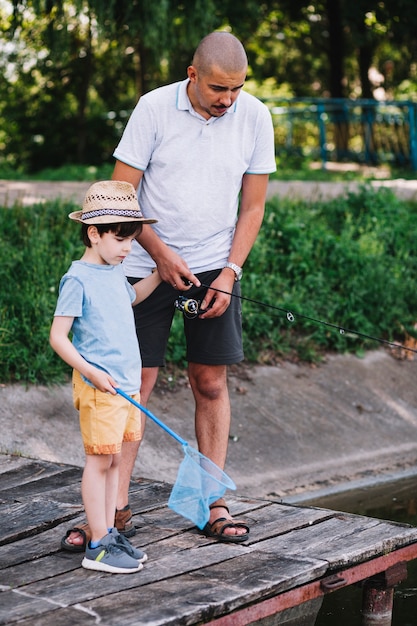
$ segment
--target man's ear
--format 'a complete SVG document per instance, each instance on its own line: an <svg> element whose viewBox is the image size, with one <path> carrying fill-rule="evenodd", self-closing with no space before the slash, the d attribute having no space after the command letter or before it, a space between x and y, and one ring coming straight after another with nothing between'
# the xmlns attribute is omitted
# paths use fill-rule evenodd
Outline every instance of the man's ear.
<svg viewBox="0 0 417 626"><path fill-rule="evenodd" d="M190 65L187 69L187 75L190 81L194 83L196 82L197 76L197 72L196 68L192 65Z"/></svg>

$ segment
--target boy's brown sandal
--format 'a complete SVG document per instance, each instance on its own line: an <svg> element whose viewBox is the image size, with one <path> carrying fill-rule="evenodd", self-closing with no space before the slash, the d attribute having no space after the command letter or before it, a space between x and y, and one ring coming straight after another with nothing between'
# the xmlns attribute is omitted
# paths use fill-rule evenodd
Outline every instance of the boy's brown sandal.
<svg viewBox="0 0 417 626"><path fill-rule="evenodd" d="M206 524L202 532L207 536L216 539L221 542L240 543L248 540L250 529L246 522L242 520L237 520L220 517L210 524L209 522ZM209 506L210 510L217 508L225 508L229 513L229 509L224 499L221 498ZM224 531L228 528L244 528L246 532L240 535L233 535L225 534Z"/></svg>
<svg viewBox="0 0 417 626"><path fill-rule="evenodd" d="M61 540L61 549L72 552L84 552L88 542L91 538L90 528L87 522L85 522L66 531L65 535ZM137 532L132 520L132 512L129 504L121 510L116 509L115 518L115 526L120 533L127 537L133 537ZM75 544L68 542L68 537L74 533L80 534L83 540L81 544Z"/></svg>

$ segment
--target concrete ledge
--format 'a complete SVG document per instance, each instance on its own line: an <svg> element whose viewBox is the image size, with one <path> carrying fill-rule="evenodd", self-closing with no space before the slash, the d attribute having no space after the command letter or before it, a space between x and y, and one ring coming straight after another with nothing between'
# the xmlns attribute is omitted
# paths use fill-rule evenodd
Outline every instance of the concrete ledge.
<svg viewBox="0 0 417 626"><path fill-rule="evenodd" d="M382 349L367 353L363 359L350 355L329 356L322 366L297 365L285 362L278 366L250 366L234 369L229 377L233 414L227 470L238 485L238 494L264 498L300 500L302 494L318 494L357 485L372 484L417 471L417 360L398 361ZM0 407L1 451L83 466L84 457L78 425L78 416L72 405L70 385L51 387L8 385L0 387ZM183 455L181 446L149 420L134 475L173 483ZM154 392L149 409L195 448L193 406L190 390L185 382L170 390Z"/></svg>

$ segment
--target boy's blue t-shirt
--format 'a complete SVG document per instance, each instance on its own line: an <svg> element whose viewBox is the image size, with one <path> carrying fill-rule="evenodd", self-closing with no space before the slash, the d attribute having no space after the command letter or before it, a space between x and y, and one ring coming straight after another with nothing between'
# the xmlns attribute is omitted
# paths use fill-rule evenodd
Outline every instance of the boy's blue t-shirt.
<svg viewBox="0 0 417 626"><path fill-rule="evenodd" d="M90 363L111 375L121 389L130 394L139 393L141 381L141 358L136 334L132 304L135 298L135 290L126 280L121 264L116 266L91 264L81 261L74 261L60 282L59 295L54 316L75 317L72 327L73 343L78 352ZM83 377L86 382L92 386L91 382Z"/></svg>

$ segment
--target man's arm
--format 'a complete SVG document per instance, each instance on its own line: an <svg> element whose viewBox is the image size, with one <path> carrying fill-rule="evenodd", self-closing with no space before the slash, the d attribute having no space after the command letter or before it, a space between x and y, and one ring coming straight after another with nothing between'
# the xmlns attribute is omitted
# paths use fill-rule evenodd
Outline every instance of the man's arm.
<svg viewBox="0 0 417 626"><path fill-rule="evenodd" d="M269 175L265 174L260 175L246 174L243 178L239 213L234 236L229 256L228 261L242 267L248 256L256 239L263 220L265 209L265 204ZM221 316L229 305L231 296L213 290L209 290L200 307L205 310L210 304L209 310L200 317L207 318ZM216 280L212 282L212 287L228 292L232 292L235 274L231 268L224 268Z"/></svg>
<svg viewBox="0 0 417 626"><path fill-rule="evenodd" d="M190 270L188 266L182 258L168 247L157 235L150 225L144 224L141 234L137 238L138 243L144 248L156 263L161 279L180 290L186 290L190 287L188 281L197 286L201 285L197 278ZM112 175L112 180L119 180L129 182L137 189L143 176L143 171L132 167L117 160Z"/></svg>
<svg viewBox="0 0 417 626"><path fill-rule="evenodd" d="M242 189L238 220L236 225L236 229L228 261L232 262L242 267L248 256L254 244L262 224L265 210L265 204L269 175L267 174L262 175L246 174L243 178Z"/></svg>

